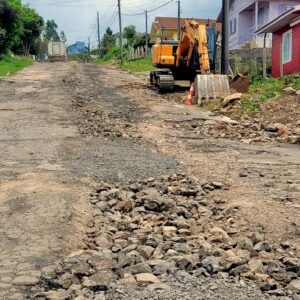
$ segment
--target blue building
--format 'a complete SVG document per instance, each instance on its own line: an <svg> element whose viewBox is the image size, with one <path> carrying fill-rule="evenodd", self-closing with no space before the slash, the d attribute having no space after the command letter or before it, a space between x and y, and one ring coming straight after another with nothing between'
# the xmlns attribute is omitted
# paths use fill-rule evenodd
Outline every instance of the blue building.
<svg viewBox="0 0 300 300"><path fill-rule="evenodd" d="M70 45L67 49L67 54L70 55L76 55L84 53L88 51L88 48L86 47L84 42L80 42L78 41L74 44Z"/></svg>

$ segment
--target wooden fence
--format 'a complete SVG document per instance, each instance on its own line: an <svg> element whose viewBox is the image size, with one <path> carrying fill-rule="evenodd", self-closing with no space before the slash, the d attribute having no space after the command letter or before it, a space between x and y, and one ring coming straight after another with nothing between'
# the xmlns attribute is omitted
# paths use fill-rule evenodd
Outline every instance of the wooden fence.
<svg viewBox="0 0 300 300"><path fill-rule="evenodd" d="M245 48L234 50L230 50L229 54L229 58L231 70L234 74L236 74L243 70L249 72L249 75L253 77L257 76L261 76L263 71L263 48L243 47ZM221 51L219 48L217 54L216 67L216 71L220 73L221 67ZM271 48L267 48L266 51L267 65L267 69L271 69Z"/></svg>
<svg viewBox="0 0 300 300"><path fill-rule="evenodd" d="M143 46L135 49L133 48L130 49L128 55L127 59L130 60L134 60L143 58L151 55L151 50L149 47L147 52L146 47L143 47Z"/></svg>

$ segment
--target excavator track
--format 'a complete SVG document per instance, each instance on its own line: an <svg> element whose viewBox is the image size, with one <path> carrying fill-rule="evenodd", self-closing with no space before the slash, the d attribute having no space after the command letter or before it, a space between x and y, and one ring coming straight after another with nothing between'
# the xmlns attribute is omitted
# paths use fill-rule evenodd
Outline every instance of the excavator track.
<svg viewBox="0 0 300 300"><path fill-rule="evenodd" d="M166 92L174 90L175 84L174 76L168 71L169 72L156 71L152 71L150 75L150 81L151 85L155 86L161 92Z"/></svg>

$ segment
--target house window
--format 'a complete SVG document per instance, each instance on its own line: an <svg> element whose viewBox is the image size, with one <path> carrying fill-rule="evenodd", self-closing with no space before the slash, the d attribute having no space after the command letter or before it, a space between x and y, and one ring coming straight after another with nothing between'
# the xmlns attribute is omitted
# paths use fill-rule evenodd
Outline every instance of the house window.
<svg viewBox="0 0 300 300"><path fill-rule="evenodd" d="M230 21L230 34L232 35L236 33L236 24L237 26L236 18L235 18L231 20Z"/></svg>
<svg viewBox="0 0 300 300"><path fill-rule="evenodd" d="M292 59L292 30L290 30L283 34L282 45L282 63L287 63L291 61Z"/></svg>

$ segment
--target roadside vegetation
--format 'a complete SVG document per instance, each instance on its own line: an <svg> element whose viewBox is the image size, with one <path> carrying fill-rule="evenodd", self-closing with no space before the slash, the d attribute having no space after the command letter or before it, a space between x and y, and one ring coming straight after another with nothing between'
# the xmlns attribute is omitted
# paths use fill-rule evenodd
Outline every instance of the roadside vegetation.
<svg viewBox="0 0 300 300"><path fill-rule="evenodd" d="M24 68L32 64L33 64L33 60L28 57L16 57L4 56L0 61L0 78L15 73Z"/></svg>
<svg viewBox="0 0 300 300"><path fill-rule="evenodd" d="M0 0L0 76L4 76L16 72L34 62L29 57L34 54L37 58L44 58L47 52L47 46L49 41L66 41L66 36L62 30L59 35L57 31L58 26L54 20L48 20L44 22L43 18L33 9L27 5L23 4L21 0Z"/></svg>
<svg viewBox="0 0 300 300"><path fill-rule="evenodd" d="M130 61L125 61L122 67L123 69L133 73L140 72L148 72L154 69L154 68L152 65L151 58L141 58L143 59L139 59Z"/></svg>
<svg viewBox="0 0 300 300"><path fill-rule="evenodd" d="M112 30L108 27L101 41L100 54L100 58L92 60L94 61L92 62L98 65L103 65L112 64L130 72L145 72L150 71L153 69L150 58L144 58L133 60L127 60L130 49L136 49L139 47L146 47L146 35L137 35L136 29L134 25L130 25L124 28L123 37L126 42L124 46L123 53L121 53L120 47L116 45L119 38L118 34L113 34ZM121 56L123 56L124 61L123 65L120 64ZM99 51L94 50L90 53L95 54Z"/></svg>
<svg viewBox="0 0 300 300"><path fill-rule="evenodd" d="M149 72L155 68L152 65L151 58L144 58L133 60L125 60L123 64L124 65L121 65L119 60L115 58L111 58L109 59L95 59L92 63L99 65L107 65L112 64L110 65L115 65L126 71L134 73L145 72Z"/></svg>
<svg viewBox="0 0 300 300"><path fill-rule="evenodd" d="M271 99L275 100L280 97L284 89L290 87L297 90L300 89L300 75L289 75L291 76L286 76L279 79L275 78L270 78L258 80L253 81L245 98L241 102L241 114L250 113L262 113L262 105L267 101Z"/></svg>

